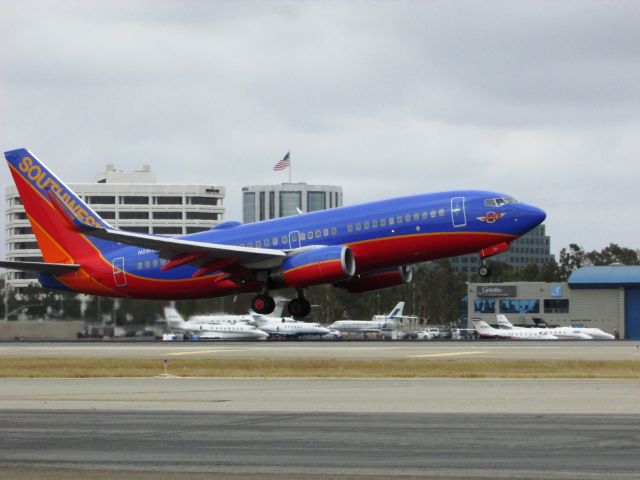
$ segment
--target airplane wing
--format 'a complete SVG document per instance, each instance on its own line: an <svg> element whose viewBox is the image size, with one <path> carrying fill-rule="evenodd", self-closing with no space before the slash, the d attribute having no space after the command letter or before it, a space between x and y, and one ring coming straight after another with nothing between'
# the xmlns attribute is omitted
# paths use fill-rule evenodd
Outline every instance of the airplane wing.
<svg viewBox="0 0 640 480"><path fill-rule="evenodd" d="M58 275L75 271L80 268L80 264L72 264L52 263L40 262L18 261L0 261L0 267L8 269L37 272L52 275Z"/></svg>
<svg viewBox="0 0 640 480"><path fill-rule="evenodd" d="M244 247L195 241L130 232L114 229L95 228L89 231L84 231L85 235L118 242L124 244L159 251L162 257L171 258L181 254L202 253L212 258L219 259L237 259L240 264L248 264L266 260L283 259L287 254L282 250Z"/></svg>

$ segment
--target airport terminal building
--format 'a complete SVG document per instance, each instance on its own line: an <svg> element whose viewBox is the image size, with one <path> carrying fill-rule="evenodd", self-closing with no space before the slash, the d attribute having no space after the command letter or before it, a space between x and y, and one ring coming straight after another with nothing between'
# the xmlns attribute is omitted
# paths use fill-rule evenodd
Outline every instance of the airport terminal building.
<svg viewBox="0 0 640 480"><path fill-rule="evenodd" d="M107 165L106 170L97 176L96 183L70 184L71 189L111 225L133 232L173 235L189 234L207 230L223 221L225 187L206 184L158 184L149 166L145 165L141 170L130 172L117 171L112 165ZM5 239L6 259L14 261L42 261L41 253L15 186L11 185L5 189L6 234ZM28 272L7 271L7 284L14 289L25 287L34 282L36 275Z"/></svg>
<svg viewBox="0 0 640 480"><path fill-rule="evenodd" d="M506 315L512 323L534 326L533 318L542 318L547 324L565 326L570 325L597 328L625 339L640 339L640 266L611 265L605 266L583 267L574 272L566 282L556 283L534 282L484 283L468 283L468 318L479 318L491 324L496 324L496 314L501 313Z"/></svg>

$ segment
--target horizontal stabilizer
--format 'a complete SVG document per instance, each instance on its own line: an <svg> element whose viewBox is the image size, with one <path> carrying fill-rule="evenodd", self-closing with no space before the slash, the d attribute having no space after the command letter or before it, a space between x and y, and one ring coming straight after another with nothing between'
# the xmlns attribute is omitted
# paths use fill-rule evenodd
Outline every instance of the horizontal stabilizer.
<svg viewBox="0 0 640 480"><path fill-rule="evenodd" d="M53 275L58 275L72 272L78 270L81 266L78 264L71 264L53 263L39 262L17 261L0 261L0 267L8 269L24 271L29 271Z"/></svg>

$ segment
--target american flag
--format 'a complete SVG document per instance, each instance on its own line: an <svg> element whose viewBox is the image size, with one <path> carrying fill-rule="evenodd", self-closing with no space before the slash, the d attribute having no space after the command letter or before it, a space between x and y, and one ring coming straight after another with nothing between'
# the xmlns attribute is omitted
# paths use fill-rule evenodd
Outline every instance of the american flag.
<svg viewBox="0 0 640 480"><path fill-rule="evenodd" d="M283 170L289 167L290 165L290 152L286 152L288 153L279 161L274 165L273 170Z"/></svg>

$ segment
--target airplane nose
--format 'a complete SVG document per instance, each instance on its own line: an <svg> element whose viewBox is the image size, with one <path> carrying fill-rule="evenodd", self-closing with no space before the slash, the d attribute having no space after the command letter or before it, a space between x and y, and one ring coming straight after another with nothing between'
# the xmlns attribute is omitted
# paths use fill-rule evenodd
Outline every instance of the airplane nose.
<svg viewBox="0 0 640 480"><path fill-rule="evenodd" d="M519 223L524 232L528 231L534 228L543 222L546 218L546 213L541 209L537 207L530 205L519 205L516 215Z"/></svg>

